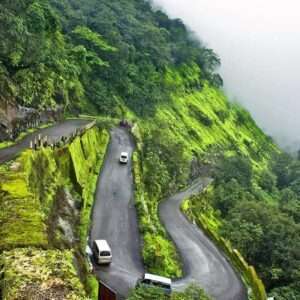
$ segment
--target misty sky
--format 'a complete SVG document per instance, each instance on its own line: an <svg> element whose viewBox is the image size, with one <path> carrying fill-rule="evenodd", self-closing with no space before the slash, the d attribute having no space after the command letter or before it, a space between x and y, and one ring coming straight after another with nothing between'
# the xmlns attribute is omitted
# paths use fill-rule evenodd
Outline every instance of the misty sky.
<svg viewBox="0 0 300 300"><path fill-rule="evenodd" d="M179 17L197 34L204 43L218 53L222 61L221 73L224 79L226 92L230 95L232 99L236 99L249 109L260 126L277 139L282 145L300 149L300 9L300 0L225 0L154 0L153 2L161 6L172 17Z"/></svg>

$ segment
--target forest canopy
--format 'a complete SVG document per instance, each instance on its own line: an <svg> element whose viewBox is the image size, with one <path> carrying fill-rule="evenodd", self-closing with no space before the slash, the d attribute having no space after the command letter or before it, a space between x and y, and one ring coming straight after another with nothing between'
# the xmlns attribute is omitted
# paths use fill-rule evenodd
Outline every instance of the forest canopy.
<svg viewBox="0 0 300 300"><path fill-rule="evenodd" d="M121 1L73 0L24 0L20 1L1 1L0 8L0 78L2 94L5 100L14 100L23 105L41 108L54 106L60 104L70 111L86 111L113 115L120 114L124 105L139 115L147 115L154 112L156 104L168 101L175 87L165 80L167 69L176 66L196 64L200 67L199 79L203 82L208 81L217 86L222 85L222 78L214 72L220 63L218 56L210 49L205 47L191 36L183 23L179 20L170 20L162 11L152 11L149 1L125 0ZM198 84L187 88L201 88Z"/></svg>

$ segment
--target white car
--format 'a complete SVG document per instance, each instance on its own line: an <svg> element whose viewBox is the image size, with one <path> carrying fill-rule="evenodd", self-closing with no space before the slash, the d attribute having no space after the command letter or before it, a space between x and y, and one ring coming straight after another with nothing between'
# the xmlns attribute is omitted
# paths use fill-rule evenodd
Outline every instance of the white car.
<svg viewBox="0 0 300 300"><path fill-rule="evenodd" d="M125 164L129 163L128 162L129 156L127 152L122 152L120 156L120 160L119 158L120 163Z"/></svg>
<svg viewBox="0 0 300 300"><path fill-rule="evenodd" d="M100 264L107 264L109 265L112 261L112 256L111 249L109 245L106 240L95 240L93 244L93 253L97 263Z"/></svg>

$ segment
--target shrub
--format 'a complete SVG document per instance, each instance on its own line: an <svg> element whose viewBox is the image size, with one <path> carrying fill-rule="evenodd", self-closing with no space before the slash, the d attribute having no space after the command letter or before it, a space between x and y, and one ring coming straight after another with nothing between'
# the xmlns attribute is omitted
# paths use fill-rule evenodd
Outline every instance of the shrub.
<svg viewBox="0 0 300 300"><path fill-rule="evenodd" d="M236 121L237 125L241 126L246 124L248 117L245 111L239 110L240 109L236 110Z"/></svg>
<svg viewBox="0 0 300 300"><path fill-rule="evenodd" d="M213 120L202 111L196 106L191 104L189 104L190 115L194 118L200 122L204 125L208 127L212 127L213 123Z"/></svg>
<svg viewBox="0 0 300 300"><path fill-rule="evenodd" d="M246 188L251 186L251 181L253 173L251 162L247 157L244 157L240 155L238 156L224 157L220 163L216 171L216 181L218 182L222 181L227 182L231 181L232 179L236 179L241 186L246 187Z"/></svg>
<svg viewBox="0 0 300 300"><path fill-rule="evenodd" d="M259 184L261 187L263 189L269 192L273 192L272 191L276 186L276 176L269 171L263 171L259 179Z"/></svg>
<svg viewBox="0 0 300 300"><path fill-rule="evenodd" d="M218 110L220 111L216 111L215 113L218 117L223 124L229 116L229 112L225 110Z"/></svg>

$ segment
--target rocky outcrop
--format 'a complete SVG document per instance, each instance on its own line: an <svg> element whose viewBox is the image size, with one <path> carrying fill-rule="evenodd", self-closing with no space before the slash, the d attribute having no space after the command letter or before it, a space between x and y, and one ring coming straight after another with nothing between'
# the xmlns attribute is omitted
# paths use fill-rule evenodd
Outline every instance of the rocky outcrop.
<svg viewBox="0 0 300 300"><path fill-rule="evenodd" d="M0 98L0 142L6 140L13 140L18 137L20 133L25 131L30 128L35 128L39 126L43 123L54 121L60 121L63 117L63 107L58 107L55 109L49 109L41 111L35 109L17 105L12 102L5 101Z"/></svg>

